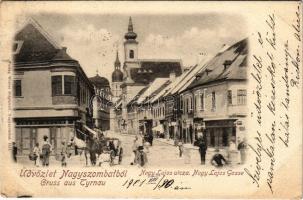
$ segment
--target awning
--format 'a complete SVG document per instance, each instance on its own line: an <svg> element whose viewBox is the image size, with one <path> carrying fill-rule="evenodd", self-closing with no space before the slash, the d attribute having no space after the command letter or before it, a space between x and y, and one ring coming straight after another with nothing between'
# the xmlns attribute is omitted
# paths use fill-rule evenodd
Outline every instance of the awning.
<svg viewBox="0 0 303 200"><path fill-rule="evenodd" d="M84 128L91 133L96 136L97 136L97 132L96 132L85 125L83 125Z"/></svg>
<svg viewBox="0 0 303 200"><path fill-rule="evenodd" d="M157 126L152 128L153 131L159 131L160 133L164 133L163 125L161 124L160 124Z"/></svg>

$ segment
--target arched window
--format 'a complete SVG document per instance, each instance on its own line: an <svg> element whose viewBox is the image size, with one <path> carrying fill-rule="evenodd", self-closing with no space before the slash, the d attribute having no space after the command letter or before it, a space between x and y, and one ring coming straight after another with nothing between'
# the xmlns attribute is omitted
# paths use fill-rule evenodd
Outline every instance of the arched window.
<svg viewBox="0 0 303 200"><path fill-rule="evenodd" d="M132 58L133 60L134 56L134 50L130 50L129 54L129 58Z"/></svg>

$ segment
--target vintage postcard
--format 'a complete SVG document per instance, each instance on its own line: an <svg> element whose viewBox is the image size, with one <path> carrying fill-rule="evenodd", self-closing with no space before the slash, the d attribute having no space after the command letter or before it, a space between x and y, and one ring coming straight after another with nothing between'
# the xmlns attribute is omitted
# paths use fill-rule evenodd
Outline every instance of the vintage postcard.
<svg viewBox="0 0 303 200"><path fill-rule="evenodd" d="M297 199L302 198L302 13L301 1L277 2L181 2L94 2L64 2L48 1L10 2L0 3L0 58L1 64L0 83L1 89L0 102L1 156L1 197L62 197L131 198L285 198Z"/></svg>

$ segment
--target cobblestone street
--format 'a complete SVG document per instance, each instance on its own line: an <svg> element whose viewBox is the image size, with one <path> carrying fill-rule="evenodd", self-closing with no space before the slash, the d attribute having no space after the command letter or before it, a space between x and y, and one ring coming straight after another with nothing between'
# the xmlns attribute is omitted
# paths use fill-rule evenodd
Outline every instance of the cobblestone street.
<svg viewBox="0 0 303 200"><path fill-rule="evenodd" d="M190 149L190 159L188 164L188 159L186 160L184 155L180 159L178 147L172 145L165 139L159 139L155 138L153 146L149 147L149 151L147 154L148 162L147 166L150 167L159 166L164 167L187 166L196 166L200 165L200 161L199 154L198 150L194 149ZM131 166L130 163L133 162L134 156L132 150L132 144L134 139L134 135L130 135L120 134L111 132L106 134L108 137L112 137L119 138L122 142L123 150L124 148L123 159L121 165L124 166ZM84 156L77 156L73 155L68 159L67 166L69 167L73 166L74 167L78 167L85 166L85 160ZM27 167L31 165L34 166L34 162L29 160L27 156L18 157L18 163L22 164ZM59 166L61 165L60 161L57 161L53 155L50 160L50 166ZM104 163L103 166L110 166L106 163Z"/></svg>

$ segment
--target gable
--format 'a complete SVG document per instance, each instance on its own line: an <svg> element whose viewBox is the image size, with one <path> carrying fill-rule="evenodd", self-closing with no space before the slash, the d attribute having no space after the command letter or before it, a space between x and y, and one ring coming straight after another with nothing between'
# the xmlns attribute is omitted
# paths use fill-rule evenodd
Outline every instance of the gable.
<svg viewBox="0 0 303 200"><path fill-rule="evenodd" d="M21 48L20 46L19 52L14 54L14 61L15 63L34 62L39 62L48 61L52 59L59 51L59 48L54 45L44 34L42 34L40 30L31 23L28 23L22 30L17 33L15 37L15 41L19 41L23 42Z"/></svg>

